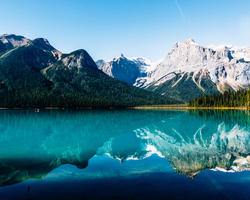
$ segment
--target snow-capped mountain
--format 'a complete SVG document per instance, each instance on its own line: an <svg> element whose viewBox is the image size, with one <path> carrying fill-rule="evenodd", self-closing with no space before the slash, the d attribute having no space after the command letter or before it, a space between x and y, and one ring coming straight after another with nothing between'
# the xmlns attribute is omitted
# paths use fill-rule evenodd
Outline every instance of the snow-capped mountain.
<svg viewBox="0 0 250 200"><path fill-rule="evenodd" d="M169 54L159 62L153 63L147 59L143 58L127 58L123 54L107 62L100 60L96 62L98 68L108 75L112 77L138 87L146 89L168 97L178 102L186 102L200 95L207 94L212 94L218 92L223 92L228 89L232 89L236 91L242 88L250 87L250 47L237 47L229 45L204 47L196 44L192 38L180 43L176 43ZM95 63L80 63L80 59L85 62L92 60L84 56L83 52L76 57L68 55L66 59L60 51L56 50L46 39L42 38L31 40L24 37L11 34L0 35L0 58L3 58L20 47L27 47L32 46L34 49L42 51L38 55L49 54L53 54L49 60L40 63L39 59L33 59L34 62L38 60L41 66L45 66L56 61L62 60L70 67L87 65L90 66L95 66Z"/></svg>
<svg viewBox="0 0 250 200"><path fill-rule="evenodd" d="M236 91L242 88L247 88L250 84L250 47L217 46L208 48L198 45L192 38L180 43L176 43L169 54L158 63L146 62L146 65L142 65L144 68L144 73L139 73L140 65L133 61L134 65L127 65L127 62L118 62L121 60L132 60L122 57L121 57L110 62L102 62L100 69L112 77L125 81L135 86L144 88L176 99L180 101L186 102L191 99L203 94L212 94L218 92L223 92L228 89L232 89ZM133 77L132 81L128 81L127 77ZM125 70L128 73L124 73Z"/></svg>
<svg viewBox="0 0 250 200"><path fill-rule="evenodd" d="M180 100L187 101L192 98L205 93L210 94L218 91L223 92L227 89L230 88L236 91L242 88L248 87L250 83L250 62L248 61L250 54L249 48L229 48L227 46L213 49L200 46L191 39L189 39L181 43L177 43L169 54L159 63L155 66L154 70L148 73L146 78L142 78L142 80L145 84L145 88L158 92L164 95L173 96Z"/></svg>
<svg viewBox="0 0 250 200"><path fill-rule="evenodd" d="M245 47L229 45L221 45L217 46L211 45L213 46L208 46L208 48L215 49L213 50L219 51L225 48L229 49L230 50L232 55L235 59L239 59L239 60L241 59L248 62L250 61L250 47Z"/></svg>
<svg viewBox="0 0 250 200"><path fill-rule="evenodd" d="M146 75L147 69L151 66L151 62L147 59L143 58L128 58L121 54L121 55L108 62L106 62L102 60L98 60L96 63L99 69L101 70L108 75L119 80L126 82L132 85L134 85L139 77L145 77Z"/></svg>

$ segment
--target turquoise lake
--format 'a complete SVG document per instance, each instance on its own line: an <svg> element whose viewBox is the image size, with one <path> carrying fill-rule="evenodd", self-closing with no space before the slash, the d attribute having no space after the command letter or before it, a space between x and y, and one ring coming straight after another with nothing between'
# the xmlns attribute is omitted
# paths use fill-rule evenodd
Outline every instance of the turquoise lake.
<svg viewBox="0 0 250 200"><path fill-rule="evenodd" d="M31 110L0 110L0 200L39 199L188 199L250 199L250 113L246 111L218 111L214 110L176 111L124 110L49 111L43 110L37 113Z"/></svg>

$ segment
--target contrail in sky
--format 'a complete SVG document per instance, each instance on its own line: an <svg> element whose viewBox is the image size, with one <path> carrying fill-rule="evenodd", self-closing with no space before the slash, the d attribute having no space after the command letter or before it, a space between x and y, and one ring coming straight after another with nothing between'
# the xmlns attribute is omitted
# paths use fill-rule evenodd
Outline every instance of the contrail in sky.
<svg viewBox="0 0 250 200"><path fill-rule="evenodd" d="M175 0L175 3L178 10L182 18L185 19L185 15L178 1L179 0Z"/></svg>

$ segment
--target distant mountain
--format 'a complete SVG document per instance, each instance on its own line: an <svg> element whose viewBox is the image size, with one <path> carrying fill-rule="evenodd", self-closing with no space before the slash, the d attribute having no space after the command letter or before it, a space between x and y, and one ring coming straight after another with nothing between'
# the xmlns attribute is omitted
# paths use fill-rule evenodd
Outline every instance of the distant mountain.
<svg viewBox="0 0 250 200"><path fill-rule="evenodd" d="M131 86L128 84L117 80L110 77L99 70L93 60L85 50L79 50L74 52L67 55L63 55L62 59L56 63L43 70L43 72L48 79L54 83L53 90L55 92L71 94L81 94L84 96L91 97L95 105L96 104L102 104L110 106L121 106L123 105L128 106L141 104L145 104L164 103L164 101L170 103L170 101L158 95L154 95L153 93Z"/></svg>
<svg viewBox="0 0 250 200"><path fill-rule="evenodd" d="M126 82L132 85L136 84L136 80L140 77L145 77L147 68L151 65L150 61L144 58L128 58L121 54L120 56L108 62L106 62L103 60L99 60L95 63L98 65L98 68L108 75L119 80Z"/></svg>
<svg viewBox="0 0 250 200"><path fill-rule="evenodd" d="M84 50L78 50L69 54L63 54L50 45L46 39L40 38L34 40L30 40L21 36L11 35L4 35L0 37L0 81L1 83L0 106L5 107L42 107L49 106L68 107L109 106L128 106L148 104L162 104L174 102L173 101L159 95L129 85L129 84L119 81L108 76L98 69L95 63L88 53Z"/></svg>
<svg viewBox="0 0 250 200"><path fill-rule="evenodd" d="M0 106L8 106L12 107L25 105L30 107L35 106L58 106L67 107L96 105L97 106L120 106L152 104L184 103L201 95L219 93L230 89L236 91L250 86L250 48L246 47L221 46L208 48L200 46L191 39L189 39L181 43L176 43L171 52L163 59L157 63L153 63L144 58L128 58L122 55L108 62L101 60L94 62L87 52L83 50L79 50L68 54L64 54L57 50L44 38L39 38L31 40L24 37L11 34L0 36L0 75L1 91L0 96L2 103ZM75 99L73 103L70 100ZM136 86L140 88L132 87Z"/></svg>
<svg viewBox="0 0 250 200"><path fill-rule="evenodd" d="M243 60L249 62L250 60L250 47L244 47L229 45L222 45L218 46L210 46L207 48L215 49L213 50L220 51L226 48L226 49L230 50L230 51L232 55L235 59Z"/></svg>
<svg viewBox="0 0 250 200"><path fill-rule="evenodd" d="M145 80L146 84L145 88L166 95L174 97L180 100L187 101L202 94L211 94L218 91L223 92L228 89L232 89L236 91L242 88L248 87L250 83L250 63L243 58L235 57L235 52L226 47L218 50L203 47L197 44L191 39L189 39L182 43L177 43L172 50L161 62L156 65L154 70L150 72Z"/></svg>
<svg viewBox="0 0 250 200"><path fill-rule="evenodd" d="M250 86L250 48L230 47L225 46L221 47L206 48L201 46L196 43L191 38L181 43L176 43L170 53L162 60L156 63L149 63L148 65L144 65L145 67L143 75L138 74L138 66L136 65L127 65L123 63L118 66L120 62L108 62L101 65L109 67L100 67L101 70L115 78L120 79L122 73L123 76L123 71L115 73L110 73L118 68L129 69L130 74L134 81L127 82L136 86L144 88L150 91L156 92L162 95L167 96L182 102L186 102L200 95L207 94L222 93L226 90L231 89L235 91ZM134 74L133 70L137 70Z"/></svg>

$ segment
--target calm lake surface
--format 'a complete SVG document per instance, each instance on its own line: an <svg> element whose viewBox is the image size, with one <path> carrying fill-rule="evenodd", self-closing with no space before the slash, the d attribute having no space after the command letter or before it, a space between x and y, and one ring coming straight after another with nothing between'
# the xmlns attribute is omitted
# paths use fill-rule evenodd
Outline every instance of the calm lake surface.
<svg viewBox="0 0 250 200"><path fill-rule="evenodd" d="M180 111L119 110L99 111L41 111L37 113L32 111L16 110L1 110L0 115L0 200L39 199L188 199L250 199L250 116L248 111Z"/></svg>

